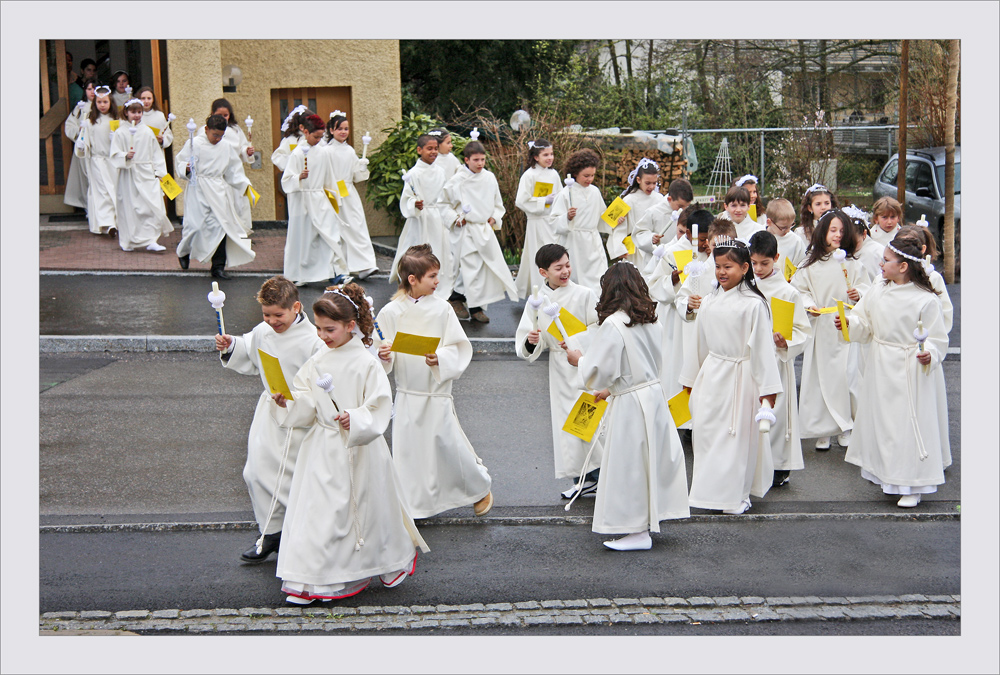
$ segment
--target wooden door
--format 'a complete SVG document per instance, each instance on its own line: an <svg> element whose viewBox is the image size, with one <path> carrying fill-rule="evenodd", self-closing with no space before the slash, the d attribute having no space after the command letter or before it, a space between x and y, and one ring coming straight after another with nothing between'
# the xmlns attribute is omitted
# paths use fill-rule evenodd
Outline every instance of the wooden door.
<svg viewBox="0 0 1000 675"><path fill-rule="evenodd" d="M39 137L41 154L40 171L40 195L64 194L66 177L68 173L72 150L72 143L63 136L63 126L70 109L66 65L65 40L40 40L40 98L41 108Z"/></svg>
<svg viewBox="0 0 1000 675"><path fill-rule="evenodd" d="M326 121L332 112L339 110L345 113L349 121L352 121L351 106L351 87L309 87L307 88L288 88L271 90L272 135L273 147L277 149L282 137L281 126L288 113L298 105L305 105ZM275 219L280 220L287 220L287 202L280 186L282 173L277 167L273 167L275 188ZM353 144L353 124L348 141Z"/></svg>

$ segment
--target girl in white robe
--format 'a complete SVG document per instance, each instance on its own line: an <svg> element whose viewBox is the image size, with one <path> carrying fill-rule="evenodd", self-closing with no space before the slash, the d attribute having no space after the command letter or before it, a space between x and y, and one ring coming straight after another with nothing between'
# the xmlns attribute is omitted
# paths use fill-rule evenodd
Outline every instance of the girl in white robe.
<svg viewBox="0 0 1000 675"><path fill-rule="evenodd" d="M551 208L555 198L563 188L558 172L551 168L554 162L554 153L551 143L543 138L528 142L528 155L525 163L526 167L519 180L514 206L526 214L526 222L522 255L515 283L519 298L526 298L534 286L540 286L545 283L535 264L535 255L542 245L556 242ZM535 192L540 183L548 186L549 194L543 197L534 197Z"/></svg>
<svg viewBox="0 0 1000 675"><path fill-rule="evenodd" d="M363 279L378 271L375 255L368 228L363 204L355 184L368 180L368 158L359 158L354 149L347 141L350 131L349 123L345 116L334 114L327 123L324 139L332 164L336 191L340 200L340 210L342 254L346 262L347 270Z"/></svg>
<svg viewBox="0 0 1000 675"><path fill-rule="evenodd" d="M689 406L693 422L692 441L694 465L689 501L691 506L739 515L751 507L750 496L763 497L772 485L773 469L770 445L766 439L761 439L755 416L761 403L767 400L773 409L777 393L783 392L772 335L772 323L767 303L755 285L748 247L738 240L721 237L712 242L717 289L702 300L697 317L695 343L696 359L684 363L680 382L690 394Z"/></svg>
<svg viewBox="0 0 1000 675"><path fill-rule="evenodd" d="M241 559L252 563L261 562L277 550L299 448L307 431L306 427L280 428L272 414L275 404L271 397L267 380L258 350L277 358L286 382L292 382L295 375L309 358L326 347L302 309L297 290L292 282L283 276L276 276L265 281L257 295L264 317L262 322L241 336L216 335L216 345L223 366L241 374L260 377L263 388L256 405L249 433L246 462L243 477L248 489L254 515L263 538L259 553L256 545L242 554Z"/></svg>
<svg viewBox="0 0 1000 675"><path fill-rule="evenodd" d="M438 156L434 161L434 165L440 167L444 174L446 182L464 166L463 162L453 154L452 150L453 146L453 142L450 132L444 128L439 128L429 131L428 135L434 136L438 141Z"/></svg>
<svg viewBox="0 0 1000 675"><path fill-rule="evenodd" d="M145 85L139 89L137 96L143 105L143 111L141 124L150 128L157 138L158 146L163 150L170 147L174 138L170 123L174 118L166 115L158 108L152 88Z"/></svg>
<svg viewBox="0 0 1000 675"><path fill-rule="evenodd" d="M170 233L174 229L167 216L159 179L167 173L164 155L153 132L146 126L142 125L142 103L137 99L131 99L124 106L128 119L120 125L113 137L110 152L110 161L118 170L118 182L116 192L117 223L119 230L118 240L122 251L132 251L138 247L144 247L147 251L156 252L164 251L165 247L157 242L159 237Z"/></svg>
<svg viewBox="0 0 1000 675"><path fill-rule="evenodd" d="M838 202L835 195L822 184L816 183L808 188L805 193L800 207L799 224L794 230L802 239L808 253L815 227L820 217L829 210L839 208Z"/></svg>
<svg viewBox="0 0 1000 675"><path fill-rule="evenodd" d="M87 174L87 162L81 158L74 152L71 156L70 168L67 176L63 203L86 210L89 185ZM75 144L89 115L95 95L96 81L88 80L85 84L85 100L79 101L64 122L64 132L66 137Z"/></svg>
<svg viewBox="0 0 1000 675"><path fill-rule="evenodd" d="M660 532L659 521L689 517L686 471L682 445L668 409L664 392L659 379L660 364L661 326L656 320L656 303L649 297L645 281L633 264L621 261L610 267L603 280L603 291L597 308L600 326L586 354L574 349L567 349L569 364L578 365L586 389L598 391L598 398L610 400L604 414L605 436L592 530L604 534L625 534L620 539L603 542L607 547L616 550L644 550L652 547L650 532Z"/></svg>
<svg viewBox="0 0 1000 675"><path fill-rule="evenodd" d="M399 262L400 292L379 312L377 321L384 339L378 352L386 372L394 372L396 391L393 420L393 461L407 505L415 518L427 518L451 509L472 505L477 516L485 515L493 505L490 475L466 436L459 422L452 397L452 385L464 372L471 360L472 347L450 305L434 294L440 263L427 244L408 248ZM391 351L392 343L399 332L440 339L435 352L421 356Z"/></svg>
<svg viewBox="0 0 1000 675"><path fill-rule="evenodd" d="M953 318L954 308L943 276L936 270L931 268L928 276L932 287L935 292L941 307L946 333L950 334L953 324ZM907 225L899 229L899 235L904 235L916 238L920 245L921 257L931 263L938 257L937 247L934 237L928 228L917 225Z"/></svg>
<svg viewBox="0 0 1000 675"><path fill-rule="evenodd" d="M607 208L600 189L592 183L601 160L594 150L582 149L573 153L567 160L565 171L573 180L557 196L552 205L553 228L558 242L567 248L573 261L573 281L600 293L600 279L608 267L608 259L601 237L602 233L610 235L612 229L600 218Z"/></svg>
<svg viewBox="0 0 1000 675"><path fill-rule="evenodd" d="M325 130L323 120L315 114L301 119L305 141L290 154L280 183L287 197L289 219L284 252L284 275L299 285L336 279L338 275L347 273L347 264L343 255L342 224L328 195L329 190L342 206L343 202L338 195L330 148L318 146Z"/></svg>
<svg viewBox="0 0 1000 675"><path fill-rule="evenodd" d="M231 104L225 99L216 99L212 104L212 114L220 115L226 119L227 126L223 140L235 150L237 155L244 164L252 163L255 150L238 124L237 118ZM244 196L240 194L234 194L233 204L235 204L241 225L248 235L252 230L252 221L251 206L249 200L236 198ZM205 131L201 129L197 134L204 135Z"/></svg>
<svg viewBox="0 0 1000 675"><path fill-rule="evenodd" d="M932 493L945 482L944 471L951 463L947 402L942 364L948 350L948 339L940 306L923 265L919 242L904 236L897 236L885 249L881 283L876 282L870 292L860 300L847 320L851 341L871 344L855 428L845 459L861 468L862 477L880 486L885 494L900 495L898 506L910 509L918 504L922 495ZM922 347L917 340L919 322L926 334Z"/></svg>
<svg viewBox="0 0 1000 675"><path fill-rule="evenodd" d="M282 531L276 574L290 603L299 604L349 597L363 591L376 576L387 587L395 587L414 571L418 549L428 551L407 510L384 436L392 414L391 390L384 370L367 350L374 324L362 288L350 283L341 290L328 291L313 306L316 330L327 346L306 362L293 379L291 401L275 393L274 418L285 428L309 426L298 455ZM363 335L352 334L357 327Z"/></svg>
<svg viewBox="0 0 1000 675"><path fill-rule="evenodd" d="M117 233L116 206L116 196L118 177L118 170L110 161L111 141L114 134L111 124L119 122L118 109L112 104L110 87L98 87L95 91L95 98L93 106L77 138L74 151L77 157L82 158L87 164L86 172L88 177L87 210L89 230L95 234L109 234L114 237Z"/></svg>
<svg viewBox="0 0 1000 675"><path fill-rule="evenodd" d="M282 136L278 146L272 153L270 159L273 166L284 172L291 154L297 146L305 142L301 121L302 118L313 114L305 105L298 105L286 117L281 126Z"/></svg>
<svg viewBox="0 0 1000 675"><path fill-rule="evenodd" d="M632 235L636 225L649 209L661 202L663 197L658 190L659 168L657 163L643 156L628 178L628 186L621 196L630 209L625 215L619 218L617 226L613 228L607 243L608 254L612 261L623 258L635 264L640 262ZM626 238L631 245L632 254L626 244Z"/></svg>
<svg viewBox="0 0 1000 675"><path fill-rule="evenodd" d="M747 174L734 181L733 186L742 187L748 192L750 198L748 204L753 207L756 215L752 220L760 227L757 231L765 229L767 225L767 220L766 211L760 195L757 177L751 174ZM749 237L745 240L749 242Z"/></svg>
<svg viewBox="0 0 1000 675"><path fill-rule="evenodd" d="M851 396L851 386L858 382L860 374L851 370L850 345L834 326L833 313L817 314L820 308L835 307L838 299L847 304L855 304L869 288L870 280L861 263L852 256L856 244L847 226L850 218L840 210L831 210L821 217L816 226L807 258L792 278L792 285L799 291L813 326L813 339L808 341L804 350L799 401L801 438L817 438L815 449L822 451L830 449L830 436L838 435L838 441L844 448L848 444L857 401ZM839 250L844 252L844 262L838 262L834 254Z"/></svg>

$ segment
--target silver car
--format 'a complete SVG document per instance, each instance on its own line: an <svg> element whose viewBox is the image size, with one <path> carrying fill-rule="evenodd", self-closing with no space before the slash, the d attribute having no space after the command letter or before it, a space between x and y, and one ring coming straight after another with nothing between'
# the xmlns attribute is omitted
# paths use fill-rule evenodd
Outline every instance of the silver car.
<svg viewBox="0 0 1000 675"><path fill-rule="evenodd" d="M941 147L907 150L906 171L906 189L905 200L900 200L903 205L905 222L915 223L924 215L940 247L943 228L945 209L944 189L945 183L945 147ZM892 156L880 173L873 190L874 201L886 196L897 198L898 153ZM959 230L961 215L961 147L955 147L955 190L954 213L956 234Z"/></svg>

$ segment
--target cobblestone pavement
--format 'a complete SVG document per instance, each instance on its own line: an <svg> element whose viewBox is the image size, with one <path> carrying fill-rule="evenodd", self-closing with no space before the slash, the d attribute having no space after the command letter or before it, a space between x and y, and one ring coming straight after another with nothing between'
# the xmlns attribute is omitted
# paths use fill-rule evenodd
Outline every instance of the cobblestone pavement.
<svg viewBox="0 0 1000 675"><path fill-rule="evenodd" d="M960 595L914 595L895 596L833 597L689 597L595 598L575 600L550 600L487 604L337 607L321 603L308 607L196 609L184 610L66 611L41 613L39 624L40 631L89 632L94 631L211 633L242 632L350 632L491 627L573 626L577 625L746 623L784 621L849 621L905 619L960 620Z"/></svg>

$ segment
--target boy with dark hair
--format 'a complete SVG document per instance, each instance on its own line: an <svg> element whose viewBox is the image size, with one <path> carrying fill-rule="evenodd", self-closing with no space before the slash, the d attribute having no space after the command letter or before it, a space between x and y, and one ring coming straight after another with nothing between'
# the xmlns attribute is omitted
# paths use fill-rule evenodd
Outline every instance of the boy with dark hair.
<svg viewBox="0 0 1000 675"><path fill-rule="evenodd" d="M732 186L727 192L724 198L725 210L723 217L727 217L734 223L737 234L735 238L741 239L745 242L749 241L750 235L766 228L750 218L748 213L751 197L749 191L741 186Z"/></svg>

